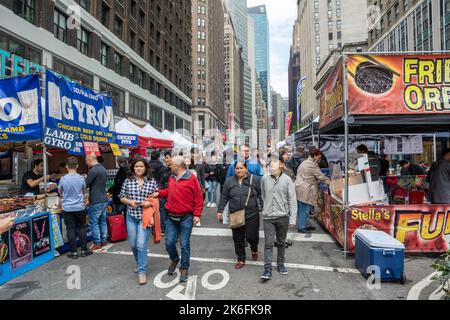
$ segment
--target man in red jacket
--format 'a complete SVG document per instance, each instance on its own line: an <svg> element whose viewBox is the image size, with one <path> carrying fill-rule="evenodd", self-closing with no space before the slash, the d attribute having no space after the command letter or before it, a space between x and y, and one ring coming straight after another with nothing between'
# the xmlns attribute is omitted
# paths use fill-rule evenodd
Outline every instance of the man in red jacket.
<svg viewBox="0 0 450 320"><path fill-rule="evenodd" d="M182 156L177 156L172 159L170 168L173 174L170 178L168 184L168 189L159 191L159 197L163 198L167 198L166 209L168 213L168 217L166 221L166 249L172 262L168 270L168 275L173 275L180 260L176 245L177 238L180 238L181 246L181 251L180 282L187 282L190 256L190 238L193 226L200 220L203 208L203 196L197 177L187 170Z"/></svg>

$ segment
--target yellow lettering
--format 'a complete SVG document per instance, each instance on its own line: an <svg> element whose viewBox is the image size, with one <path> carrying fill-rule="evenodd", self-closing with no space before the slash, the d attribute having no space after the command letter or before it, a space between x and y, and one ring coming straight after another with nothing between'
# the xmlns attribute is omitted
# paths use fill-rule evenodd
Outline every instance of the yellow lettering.
<svg viewBox="0 0 450 320"><path fill-rule="evenodd" d="M352 218L354 220L358 220L359 212L358 210L352 210L352 214L351 212Z"/></svg>
<svg viewBox="0 0 450 320"><path fill-rule="evenodd" d="M441 94L439 89L437 88L426 88L424 89L425 109L427 111L432 111L436 108L436 111L442 111L441 100Z"/></svg>
<svg viewBox="0 0 450 320"><path fill-rule="evenodd" d="M424 214L423 217L422 221L421 234L422 239L427 240L431 240L436 238L442 233L444 221L444 215L442 214L438 214L434 216L436 216L434 226L434 230L435 231L431 232L431 223L432 215L430 214Z"/></svg>
<svg viewBox="0 0 450 320"><path fill-rule="evenodd" d="M421 109L423 105L423 99L424 101L423 95L421 89L417 86L411 85L406 88L405 92L405 96L404 98L407 108L413 111L417 111ZM414 103L413 96L415 97L415 101Z"/></svg>
<svg viewBox="0 0 450 320"><path fill-rule="evenodd" d="M421 216L421 214L401 214L399 219L398 222L396 235L396 239L403 243L405 242L405 238L407 233L410 232L417 232L419 229L419 223L415 223L420 220ZM410 225L410 222L416 222L412 225Z"/></svg>
<svg viewBox="0 0 450 320"><path fill-rule="evenodd" d="M411 83L411 79L413 75L417 75L418 69L417 71L417 66L419 59L407 58L404 60L404 83L406 84Z"/></svg>
<svg viewBox="0 0 450 320"><path fill-rule="evenodd" d="M434 75L434 70L435 66L433 61L429 60L422 60L420 61L419 62L419 81L418 79L419 84L420 84L424 85L428 83L430 85L435 84Z"/></svg>

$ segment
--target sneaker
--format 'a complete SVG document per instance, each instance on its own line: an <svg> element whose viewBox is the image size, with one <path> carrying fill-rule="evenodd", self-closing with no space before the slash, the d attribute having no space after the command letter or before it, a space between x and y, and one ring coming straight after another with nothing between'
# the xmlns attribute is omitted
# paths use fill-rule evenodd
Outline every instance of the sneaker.
<svg viewBox="0 0 450 320"><path fill-rule="evenodd" d="M287 275L288 273L288 272L284 264L280 264L282 265L279 265L277 269L280 274L283 275Z"/></svg>
<svg viewBox="0 0 450 320"><path fill-rule="evenodd" d="M207 205L208 208L211 207L211 203L209 201Z"/></svg>
<svg viewBox="0 0 450 320"><path fill-rule="evenodd" d="M180 283L184 283L187 282L189 277L188 276L188 270L180 270Z"/></svg>
<svg viewBox="0 0 450 320"><path fill-rule="evenodd" d="M266 270L261 276L260 278L263 280L271 280L272 278L272 273L273 272L269 271Z"/></svg>
<svg viewBox="0 0 450 320"><path fill-rule="evenodd" d="M77 252L71 252L67 254L68 257L72 259L78 259L78 257L79 257Z"/></svg>
<svg viewBox="0 0 450 320"><path fill-rule="evenodd" d="M81 257L86 257L93 254L94 253L90 250L82 250L81 253Z"/></svg>
<svg viewBox="0 0 450 320"><path fill-rule="evenodd" d="M306 230L313 231L317 229L313 226L308 226Z"/></svg>
<svg viewBox="0 0 450 320"><path fill-rule="evenodd" d="M179 260L177 261L172 261L172 262L168 269L168 275L173 275L175 272L177 266L179 262Z"/></svg>
<svg viewBox="0 0 450 320"><path fill-rule="evenodd" d="M251 253L252 259L253 261L257 261L259 256L258 253L259 252L253 252Z"/></svg>
<svg viewBox="0 0 450 320"><path fill-rule="evenodd" d="M212 203L211 206L213 208L217 207L216 203Z"/></svg>
<svg viewBox="0 0 450 320"><path fill-rule="evenodd" d="M311 234L311 231L307 229L301 229L297 231L299 232L297 233L306 234Z"/></svg>
<svg viewBox="0 0 450 320"><path fill-rule="evenodd" d="M145 285L147 282L147 278L145 273L140 273L138 276L138 281L139 285Z"/></svg>
<svg viewBox="0 0 450 320"><path fill-rule="evenodd" d="M107 245L108 245L109 242L102 242L101 245L101 247L103 247Z"/></svg>
<svg viewBox="0 0 450 320"><path fill-rule="evenodd" d="M235 264L235 269L240 270L238 269L242 269L245 265L245 262L240 261Z"/></svg>
<svg viewBox="0 0 450 320"><path fill-rule="evenodd" d="M163 230L161 233L162 238L163 237L165 236L165 232Z"/></svg>
<svg viewBox="0 0 450 320"><path fill-rule="evenodd" d="M199 222L194 226L198 227L201 227L201 222L199 219Z"/></svg>
<svg viewBox="0 0 450 320"><path fill-rule="evenodd" d="M94 251L101 250L102 248L102 247L99 243L98 245L96 244L91 244L91 247L90 245L89 250Z"/></svg>

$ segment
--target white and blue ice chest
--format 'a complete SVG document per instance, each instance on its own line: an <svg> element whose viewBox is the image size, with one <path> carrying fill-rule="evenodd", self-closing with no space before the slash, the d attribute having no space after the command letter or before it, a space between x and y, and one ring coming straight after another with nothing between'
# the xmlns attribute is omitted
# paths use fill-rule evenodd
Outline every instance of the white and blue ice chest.
<svg viewBox="0 0 450 320"><path fill-rule="evenodd" d="M386 233L382 231L360 229L355 232L355 265L366 278L373 272L368 273L368 266L379 266L381 281L400 281L403 285L406 281L406 278L404 270L404 252L405 248L404 244Z"/></svg>

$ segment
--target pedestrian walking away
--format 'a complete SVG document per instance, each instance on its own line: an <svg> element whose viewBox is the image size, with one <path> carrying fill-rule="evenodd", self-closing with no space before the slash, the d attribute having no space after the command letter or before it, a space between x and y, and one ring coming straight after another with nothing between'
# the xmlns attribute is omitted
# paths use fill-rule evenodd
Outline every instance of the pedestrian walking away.
<svg viewBox="0 0 450 320"><path fill-rule="evenodd" d="M207 207L213 207L213 208L217 206L217 187L219 182L218 178L220 175L220 167L217 163L217 159L214 153L211 156L211 162L205 166L205 171L206 183L208 186L207 190L208 194L208 202Z"/></svg>
<svg viewBox="0 0 450 320"><path fill-rule="evenodd" d="M203 209L203 200L202 191L196 176L187 169L183 157L177 156L172 158L171 167L172 176L169 179L168 188L159 191L159 198L167 198L166 207L169 216L166 222L166 249L171 260L171 264L168 270L169 276L174 274L177 266L180 262L180 258L176 246L176 240L180 237L181 249L180 282L187 282L188 278L188 270L190 266L190 239L193 226L199 222Z"/></svg>
<svg viewBox="0 0 450 320"><path fill-rule="evenodd" d="M134 271L138 273L138 283L142 285L147 282L146 271L147 273L148 258L147 253L148 243L152 230L151 228L143 225L143 208L150 208L150 203L149 198L155 194L158 190L156 181L151 177L151 169L146 160L142 158L138 158L131 163L129 176L124 183L119 197L122 203L127 205L127 225L126 223L129 244L132 250L136 265Z"/></svg>
<svg viewBox="0 0 450 320"><path fill-rule="evenodd" d="M287 234L289 226L295 226L297 213L297 202L294 184L291 178L282 172L283 164L276 155L272 154L272 158L270 162L270 173L262 177L261 186L262 199L264 204L262 213L264 228L265 243L264 258L264 270L261 276L261 280L270 280L272 276L273 248L275 244L277 248L277 269L282 275L286 275L288 272L285 266L285 254Z"/></svg>
<svg viewBox="0 0 450 320"><path fill-rule="evenodd" d="M261 180L259 177L249 174L244 160L237 160L235 167L235 174L227 179L224 185L219 204L217 216L217 221L222 221L224 209L228 202L230 215L241 210L245 210L245 225L238 228L232 229L233 238L237 260L235 267L237 269L244 267L246 261L245 240L247 240L250 245L252 256L252 260L257 261L258 257L259 232L260 222L260 213L262 209L261 188L260 184ZM245 205L248 197L247 206Z"/></svg>
<svg viewBox="0 0 450 320"><path fill-rule="evenodd" d="M107 190L112 196L113 210L113 214L120 214L125 213L126 205L122 204L118 196L120 193L124 182L127 178L129 169L128 164L125 158L119 158L118 160L119 164L119 168L117 173L114 179L114 184Z"/></svg>
<svg viewBox="0 0 450 320"><path fill-rule="evenodd" d="M318 194L318 184L321 182L329 184L330 180L322 173L319 167L319 164L322 159L322 152L313 146L310 150L310 156L299 166L295 184L298 206L297 228L300 233L310 233L314 228L307 225L309 212L314 208L318 206L317 200Z"/></svg>
<svg viewBox="0 0 450 320"><path fill-rule="evenodd" d="M108 233L106 219L106 210L108 202L108 197L106 193L106 188L107 174L106 170L98 161L96 156L92 154L86 157L86 163L89 168L88 174L86 178L86 186L89 190L89 224L94 242L90 249L94 251L100 249L108 243Z"/></svg>
<svg viewBox="0 0 450 320"><path fill-rule="evenodd" d="M74 157L66 159L66 166L68 173L60 178L58 190L61 195L62 201L62 212L69 242L70 251L67 256L74 259L78 258L77 245L77 234L78 234L81 247L81 257L85 257L91 255L92 251L88 250L87 245L87 231L86 212L84 202L84 194L86 190L86 183L83 177L77 173L78 165L78 160Z"/></svg>

